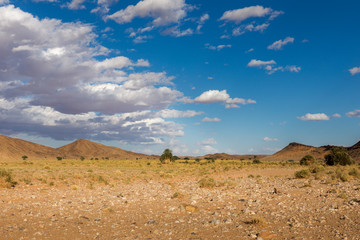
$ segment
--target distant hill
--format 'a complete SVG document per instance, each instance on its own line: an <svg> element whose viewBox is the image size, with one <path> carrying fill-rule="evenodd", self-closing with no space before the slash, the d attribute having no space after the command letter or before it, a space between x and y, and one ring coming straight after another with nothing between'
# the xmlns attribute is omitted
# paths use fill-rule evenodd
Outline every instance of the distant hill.
<svg viewBox="0 0 360 240"><path fill-rule="evenodd" d="M204 156L200 157L201 158L212 158L216 159L231 160L244 160L253 159L255 155L232 155L225 153L216 153L214 154L208 154ZM258 159L262 159L269 155L256 155Z"/></svg>
<svg viewBox="0 0 360 240"><path fill-rule="evenodd" d="M53 148L34 143L20 139L8 137L0 134L0 159L7 159L11 160L16 159L21 159L21 157L25 155L31 158L48 158L55 157L56 153Z"/></svg>
<svg viewBox="0 0 360 240"><path fill-rule="evenodd" d="M74 142L58 148L53 148L23 140L2 135L0 135L0 160L9 160L20 159L24 155L28 156L31 159L38 159L55 158L59 156L69 159L78 159L82 156L87 159L96 158L100 159L105 158L121 160L150 159L158 159L160 156L142 154L124 150L116 147L107 146L102 144L83 139L79 139ZM269 161L299 160L304 156L309 154L313 156L317 159L324 159L324 156L330 152L332 148L336 147L331 145L316 147L293 142L291 143L283 149L271 155L256 155L260 160ZM202 159L207 158L230 160L253 159L255 155L232 155L225 153L217 153L215 154L208 154L204 156L198 157ZM354 145L346 148L349 154L355 161L360 162L360 141ZM193 159L197 157L189 157Z"/></svg>
<svg viewBox="0 0 360 240"><path fill-rule="evenodd" d="M360 162L360 141L358 142L354 145L350 147L347 148L349 154L353 159L354 160Z"/></svg>
<svg viewBox="0 0 360 240"><path fill-rule="evenodd" d="M157 159L158 157L127 151L119 148L107 146L87 140L81 139L57 149L23 140L2 135L0 135L0 160L10 160L21 159L22 156L27 155L29 160L31 159L38 159L55 158L58 156L64 157L68 159L78 159L83 155L86 159L95 158L101 159L104 158L124 160L129 159Z"/></svg>
<svg viewBox="0 0 360 240"><path fill-rule="evenodd" d="M131 159L151 159L155 157L143 154L128 151L115 147L108 146L98 143L83 139L79 139L74 142L64 146L56 149L59 155L66 158L77 159L82 156L88 159L92 158L96 158L103 159L101 158L118 159L124 160Z"/></svg>
<svg viewBox="0 0 360 240"><path fill-rule="evenodd" d="M263 160L274 161L298 160L299 160L306 155L311 155L320 160L324 159L325 155L329 154L332 149L339 146L329 145L318 147L311 146L293 142L281 150L271 155L264 157ZM360 161L360 141L352 147L346 147L349 154L355 161Z"/></svg>

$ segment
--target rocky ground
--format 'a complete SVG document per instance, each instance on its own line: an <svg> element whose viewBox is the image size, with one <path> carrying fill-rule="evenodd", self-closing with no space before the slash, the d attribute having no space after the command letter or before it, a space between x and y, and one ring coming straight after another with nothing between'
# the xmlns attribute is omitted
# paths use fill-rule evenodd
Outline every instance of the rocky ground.
<svg viewBox="0 0 360 240"><path fill-rule="evenodd" d="M201 185L198 180L202 177L179 176L169 179L160 178L142 179L125 184L87 186L80 179L76 186L59 185L51 186L42 183L20 184L12 189L0 188L0 239L204 239L360 239L360 178L353 178L344 182L339 180L331 181L311 177L307 179L295 179L293 169L245 169L216 173L204 178L206 183L210 179L215 181L215 185Z"/></svg>

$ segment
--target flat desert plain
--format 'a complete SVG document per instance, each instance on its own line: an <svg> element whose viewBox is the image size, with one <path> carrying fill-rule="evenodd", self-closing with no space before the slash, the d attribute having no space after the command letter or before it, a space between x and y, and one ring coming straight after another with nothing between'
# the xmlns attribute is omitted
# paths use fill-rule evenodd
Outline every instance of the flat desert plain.
<svg viewBox="0 0 360 240"><path fill-rule="evenodd" d="M0 239L194 239L360 239L360 170L358 164L346 167L312 166L300 166L298 162L264 162L256 164L248 160L220 160L210 161L178 160L174 163L162 164L157 160L63 160L50 159L46 160L21 159L16 161L0 161Z"/></svg>

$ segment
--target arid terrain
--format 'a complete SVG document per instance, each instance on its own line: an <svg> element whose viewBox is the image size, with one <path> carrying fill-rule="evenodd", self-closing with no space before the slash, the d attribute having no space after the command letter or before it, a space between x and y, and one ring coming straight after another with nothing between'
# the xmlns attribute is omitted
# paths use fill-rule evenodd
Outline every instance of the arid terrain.
<svg viewBox="0 0 360 240"><path fill-rule="evenodd" d="M323 166L322 162L308 166L300 166L298 161L272 161L261 160L260 164L248 159L223 160L217 159L186 160L181 159L169 164L160 164L159 159L120 160L110 159L68 159L58 160L54 157L43 159L29 158L23 161L20 157L16 159L0 158L0 239L360 239L360 168L358 163L348 166Z"/></svg>

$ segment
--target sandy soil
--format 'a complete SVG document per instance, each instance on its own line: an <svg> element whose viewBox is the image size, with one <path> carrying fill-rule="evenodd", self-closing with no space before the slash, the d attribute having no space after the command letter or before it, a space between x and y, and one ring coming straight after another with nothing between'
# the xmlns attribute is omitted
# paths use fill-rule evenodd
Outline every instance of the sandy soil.
<svg viewBox="0 0 360 240"><path fill-rule="evenodd" d="M329 182L325 179L296 179L292 168L278 169L274 168L256 169L251 168L211 174L210 177L217 181L217 186L210 188L201 188L198 181L202 177L188 176L179 176L169 179L159 178L141 179L125 184L87 186L81 179L76 186L63 184L52 186L37 181L30 185L20 184L12 189L0 188L0 239L206 239L360 239L360 178L353 178L348 182L336 181Z"/></svg>

